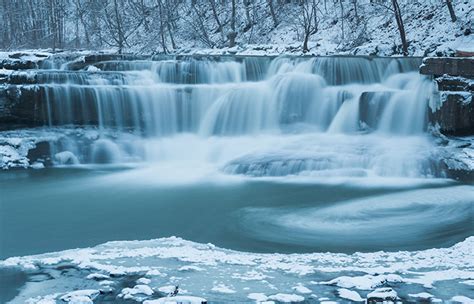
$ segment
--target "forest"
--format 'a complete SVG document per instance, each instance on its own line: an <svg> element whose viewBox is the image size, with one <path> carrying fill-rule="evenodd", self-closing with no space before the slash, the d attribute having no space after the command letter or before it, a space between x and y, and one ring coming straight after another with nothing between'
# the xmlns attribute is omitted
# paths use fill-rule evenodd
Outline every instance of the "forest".
<svg viewBox="0 0 474 304"><path fill-rule="evenodd" d="M421 45L422 50L433 49L447 37L468 36L471 32L472 9L467 1L386 0L93 0L2 0L0 4L0 48L6 50L39 48L58 49L113 49L119 52L148 53L171 53L188 48L218 49L267 44L282 45L305 52L319 47L323 53L327 48L330 53L342 53L371 43L380 46L386 43L388 51L370 50L364 52L385 55L397 54L412 55L418 51L418 43L431 41L432 45ZM425 38L431 35L433 39L419 39Z"/></svg>

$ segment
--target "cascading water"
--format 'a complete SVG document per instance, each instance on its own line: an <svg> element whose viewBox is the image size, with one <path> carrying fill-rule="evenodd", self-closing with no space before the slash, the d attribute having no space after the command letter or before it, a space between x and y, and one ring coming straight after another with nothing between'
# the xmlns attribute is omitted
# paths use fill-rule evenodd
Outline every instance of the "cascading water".
<svg viewBox="0 0 474 304"><path fill-rule="evenodd" d="M97 141L87 150L75 138L52 148L53 153L70 151L83 163L117 163L141 160L163 163L171 161L186 163L191 159L201 163L208 163L224 172L256 176L297 174L330 176L337 175L364 176L372 174L386 176L438 176L443 174L431 160L429 139L424 134L427 125L425 115L432 88L431 82L415 72L420 63L420 59L343 57L301 58L247 58L191 58L154 61L107 61L95 63L95 67L81 71L61 70L40 71L36 76L38 85L44 93L48 126L69 125L98 125Z"/></svg>

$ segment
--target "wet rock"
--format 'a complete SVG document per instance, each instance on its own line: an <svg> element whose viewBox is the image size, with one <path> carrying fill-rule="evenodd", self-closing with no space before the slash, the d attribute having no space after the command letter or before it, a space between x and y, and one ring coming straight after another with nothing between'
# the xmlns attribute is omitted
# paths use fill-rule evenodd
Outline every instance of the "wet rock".
<svg viewBox="0 0 474 304"><path fill-rule="evenodd" d="M379 123L381 116L382 118L383 111L388 103L389 100L393 93L389 92L363 92L360 97L359 102L359 118L361 122L362 122L370 128L375 129Z"/></svg>
<svg viewBox="0 0 474 304"><path fill-rule="evenodd" d="M0 90L0 130L10 130L25 127L30 127L44 125L45 121L45 106L43 103L42 92L37 87L31 86L25 87L12 85Z"/></svg>
<svg viewBox="0 0 474 304"><path fill-rule="evenodd" d="M28 152L27 157L32 164L35 163L40 163L44 166L48 167L52 165L50 143L46 141L42 141L36 143L34 148L31 148Z"/></svg>
<svg viewBox="0 0 474 304"><path fill-rule="evenodd" d="M471 92L441 92L439 95L441 106L433 111L429 111L429 121L433 124L437 124L440 126L440 130L443 134L456 135L470 135L474 134L474 106L473 97Z"/></svg>

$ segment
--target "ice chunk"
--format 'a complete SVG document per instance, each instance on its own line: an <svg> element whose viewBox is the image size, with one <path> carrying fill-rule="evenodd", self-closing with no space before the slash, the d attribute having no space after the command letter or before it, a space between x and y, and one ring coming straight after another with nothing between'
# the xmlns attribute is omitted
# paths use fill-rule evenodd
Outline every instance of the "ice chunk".
<svg viewBox="0 0 474 304"><path fill-rule="evenodd" d="M144 304L198 304L207 303L207 300L203 298L192 296L177 296L173 297L168 297L162 298L155 300L147 300L142 303Z"/></svg>
<svg viewBox="0 0 474 304"><path fill-rule="evenodd" d="M341 288L337 290L339 298L347 299L351 301L360 302L365 300L355 291L354 291L347 289Z"/></svg>
<svg viewBox="0 0 474 304"><path fill-rule="evenodd" d="M304 301L304 297L295 294L291 294L277 293L279 294L272 295L268 297L268 299L286 303L296 302L300 302Z"/></svg>

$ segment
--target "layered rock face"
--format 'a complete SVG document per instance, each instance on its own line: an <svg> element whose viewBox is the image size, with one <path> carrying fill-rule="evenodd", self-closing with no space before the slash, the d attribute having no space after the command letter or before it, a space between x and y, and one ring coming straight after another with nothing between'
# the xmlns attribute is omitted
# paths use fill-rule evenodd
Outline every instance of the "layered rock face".
<svg viewBox="0 0 474 304"><path fill-rule="evenodd" d="M460 136L469 135L474 135L474 105L473 101L474 83L474 58L471 57L467 58L425 58L419 73L432 76L437 85L438 92L435 95L434 102L431 103L431 110L428 114L429 120L433 125L439 125L440 130L443 134Z"/></svg>
<svg viewBox="0 0 474 304"><path fill-rule="evenodd" d="M467 57L463 58L425 58L419 73L432 76L437 88L430 106L430 111L428 111L428 118L435 130L435 134L438 133L440 147L444 153L443 162L450 177L463 180L474 180L474 101L473 97L474 89L474 57Z"/></svg>

